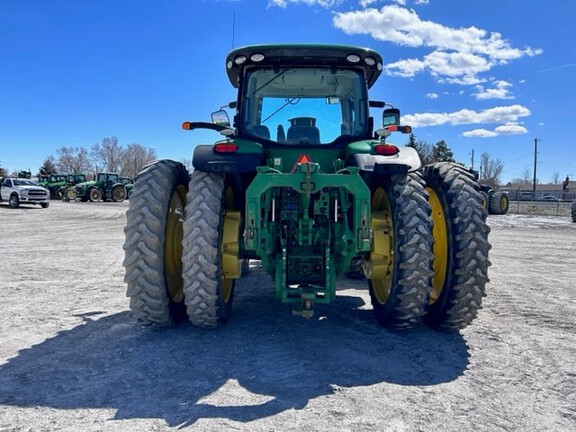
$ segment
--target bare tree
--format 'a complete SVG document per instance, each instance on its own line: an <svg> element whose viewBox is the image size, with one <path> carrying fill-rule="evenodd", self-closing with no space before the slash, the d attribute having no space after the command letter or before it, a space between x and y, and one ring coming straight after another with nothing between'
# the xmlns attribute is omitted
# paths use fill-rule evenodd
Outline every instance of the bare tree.
<svg viewBox="0 0 576 432"><path fill-rule="evenodd" d="M180 162L185 166L189 173L193 172L194 170L193 164L192 163L192 159L181 159Z"/></svg>
<svg viewBox="0 0 576 432"><path fill-rule="evenodd" d="M91 154L95 171L119 172L121 167L122 152L122 148L118 143L117 137L113 136L112 137L103 139L101 143L93 145L91 149Z"/></svg>
<svg viewBox="0 0 576 432"><path fill-rule="evenodd" d="M429 143L423 140L417 140L414 134L410 134L409 141L407 144L407 146L414 148L417 152L420 157L421 161L423 165L427 165L434 162L433 151L433 146Z"/></svg>
<svg viewBox="0 0 576 432"><path fill-rule="evenodd" d="M526 169L522 171L522 180L523 184L528 184L532 182L532 173L530 169Z"/></svg>
<svg viewBox="0 0 576 432"><path fill-rule="evenodd" d="M552 176L552 183L555 184L559 184L560 182L560 173L558 172L554 172Z"/></svg>
<svg viewBox="0 0 576 432"><path fill-rule="evenodd" d="M490 155L486 152L483 152L480 158L480 169L479 174L481 182L489 185L494 187L500 184L500 178L504 169L504 165L500 160L496 159L492 159Z"/></svg>
<svg viewBox="0 0 576 432"><path fill-rule="evenodd" d="M62 147L57 150L58 156L56 163L56 166L59 172L71 174L81 173L85 173L91 168L91 163L88 152L85 148L73 147Z"/></svg>
<svg viewBox="0 0 576 432"><path fill-rule="evenodd" d="M120 169L119 171L122 176L133 178L138 174L147 163L154 161L157 157L154 149L143 147L141 144L133 143L128 145L126 149L123 150L121 154Z"/></svg>

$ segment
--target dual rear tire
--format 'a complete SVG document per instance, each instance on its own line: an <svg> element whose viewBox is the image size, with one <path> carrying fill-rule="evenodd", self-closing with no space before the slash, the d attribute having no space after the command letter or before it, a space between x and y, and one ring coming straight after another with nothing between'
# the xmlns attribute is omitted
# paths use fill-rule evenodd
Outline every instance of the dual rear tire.
<svg viewBox="0 0 576 432"><path fill-rule="evenodd" d="M126 270L127 294L133 314L141 323L161 326L170 325L188 318L192 324L202 327L215 327L226 322L230 315L235 279L240 276L240 263L238 250L240 230L239 212L234 209L234 198L224 176L194 171L190 177L183 164L169 160L160 160L146 166L136 179L128 210L125 231L125 258L123 264Z"/></svg>
<svg viewBox="0 0 576 432"><path fill-rule="evenodd" d="M434 328L455 330L463 328L472 322L481 306L488 280L487 271L490 264L488 257L490 246L488 242L489 229L485 222L487 213L482 204L483 199L476 181L468 171L456 165L448 163L437 163L424 168L422 175L416 173L379 179L372 182L372 224L374 235L373 248L364 266L375 316L382 326L397 329L409 328L423 322Z"/></svg>

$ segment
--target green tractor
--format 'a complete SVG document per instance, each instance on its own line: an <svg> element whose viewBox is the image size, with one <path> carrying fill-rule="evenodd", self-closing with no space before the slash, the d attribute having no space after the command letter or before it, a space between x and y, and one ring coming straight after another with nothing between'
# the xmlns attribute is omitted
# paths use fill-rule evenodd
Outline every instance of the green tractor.
<svg viewBox="0 0 576 432"><path fill-rule="evenodd" d="M67 177L69 183L73 186L77 185L75 184L83 183L87 181L86 176L85 174L68 174Z"/></svg>
<svg viewBox="0 0 576 432"><path fill-rule="evenodd" d="M247 259L258 259L273 281L277 300L291 305L295 314L311 318L315 305L334 301L338 276L345 273L354 259L361 261L376 320L387 328L402 329L425 323L434 328L460 329L472 322L481 306L488 278L489 230L479 185L471 172L453 163L438 163L423 167L415 150L386 141L393 132L410 133L411 128L400 124L400 110L382 102L369 100L368 92L382 72L382 57L372 50L347 46L319 45L260 45L234 49L226 59L227 78L238 91L237 100L226 106L235 111L232 123L224 109L212 113L212 122L183 122L185 130L210 129L224 136L212 145L196 145L193 156L194 171L189 173L182 163L163 159L149 164L137 176L127 215L124 247L127 290L133 315L144 324L168 325L187 318L195 326L212 328L227 322L231 315L236 280L241 277L241 263ZM371 110L382 109L382 127L375 127Z"/></svg>
<svg viewBox="0 0 576 432"><path fill-rule="evenodd" d="M129 199L132 194L133 188L133 179L129 177L119 177L119 181L124 184L124 186L126 190L126 198Z"/></svg>
<svg viewBox="0 0 576 432"><path fill-rule="evenodd" d="M74 186L67 189L65 195L65 199L69 201L74 201L78 199L84 202L86 201L97 202L102 200L106 201L121 202L125 200L126 196L126 190L124 186L120 181L117 173L111 173L103 172L96 174L96 180L79 183Z"/></svg>
<svg viewBox="0 0 576 432"><path fill-rule="evenodd" d="M51 198L57 198L61 199L64 196L65 192L72 184L69 180L68 175L62 174L60 175L56 174L52 174L44 187L50 191Z"/></svg>
<svg viewBox="0 0 576 432"><path fill-rule="evenodd" d="M508 213L510 202L508 193L504 191L496 191L490 185L481 184L481 192L483 200L483 205L487 210L490 214L499 215L503 215Z"/></svg>

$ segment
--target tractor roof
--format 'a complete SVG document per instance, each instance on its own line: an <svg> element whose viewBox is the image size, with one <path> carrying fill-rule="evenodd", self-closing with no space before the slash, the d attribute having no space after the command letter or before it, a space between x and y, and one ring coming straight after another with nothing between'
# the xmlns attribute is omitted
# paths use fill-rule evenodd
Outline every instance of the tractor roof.
<svg viewBox="0 0 576 432"><path fill-rule="evenodd" d="M274 45L255 45L238 48L229 53L226 60L226 67L229 79L234 87L239 87L239 77L244 69L248 67L267 67L280 69L294 67L352 67L364 69L368 89L372 86L382 72L382 57L376 52L367 48L342 45L298 44L276 44Z"/></svg>

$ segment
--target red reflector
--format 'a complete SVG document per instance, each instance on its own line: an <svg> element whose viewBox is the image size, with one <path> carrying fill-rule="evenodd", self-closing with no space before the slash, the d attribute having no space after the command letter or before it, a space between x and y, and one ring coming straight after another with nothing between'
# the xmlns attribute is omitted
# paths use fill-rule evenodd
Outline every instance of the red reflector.
<svg viewBox="0 0 576 432"><path fill-rule="evenodd" d="M304 154L302 155L300 155L296 163L304 164L305 163L312 163L312 160L308 155Z"/></svg>
<svg viewBox="0 0 576 432"><path fill-rule="evenodd" d="M374 148L375 152L381 155L390 156L394 155L400 152L399 151L399 150L396 146L387 144L379 144L381 145L376 145Z"/></svg>
<svg viewBox="0 0 576 432"><path fill-rule="evenodd" d="M229 153L234 152L238 150L238 146L234 144L228 143L222 143L220 144L216 144L213 149L215 152L222 153Z"/></svg>

